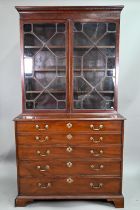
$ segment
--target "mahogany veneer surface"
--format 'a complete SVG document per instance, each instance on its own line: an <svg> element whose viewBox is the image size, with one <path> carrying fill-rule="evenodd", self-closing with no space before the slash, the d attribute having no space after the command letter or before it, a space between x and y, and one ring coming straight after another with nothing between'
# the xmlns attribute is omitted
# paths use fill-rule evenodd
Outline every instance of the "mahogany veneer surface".
<svg viewBox="0 0 140 210"><path fill-rule="evenodd" d="M122 193L123 153L124 129L124 120L126 119L117 112L118 100L118 81L119 59L119 44L120 12L124 6L98 6L96 7L16 7L20 15L21 51L22 85L22 113L14 119L15 123L16 150L17 162L17 171L18 195L15 201L16 206L24 206L34 200L43 199L105 199L114 203L115 207L120 208L124 206L124 201ZM104 35L108 34L110 38L105 40L105 46L97 43L93 43L85 38L87 44L77 45L73 47L74 44L73 25L76 22L89 25L88 22L99 23L101 30L98 35L104 33L102 26L108 27ZM49 89L49 97L53 96L49 102L52 107L54 106L54 97L57 102L57 109L46 109L47 104L44 92L49 78L48 75L53 75L57 68L61 67L63 63L64 69L59 69L61 73L65 71L66 88L59 87L59 80L54 86ZM42 33L39 28L39 24L47 24L52 31L52 25L57 27L57 32L61 29L58 35L59 37L62 32L66 38L64 48L64 43L48 44L48 41L40 41ZM87 54L93 49L94 63L90 56L81 69L73 69L73 53L81 52L82 54L84 49ZM58 49L60 54L65 48L65 53L66 61L60 63L56 68L55 64L56 56L53 60L51 53ZM82 85L74 87L80 83L73 83L73 79L81 70ZM90 108L75 108L74 101L79 100L81 104L81 97L85 106ZM33 60L32 72L30 72L29 66L25 65L26 58ZM44 60L46 55L52 59L48 66L45 68ZM38 72L41 76L45 71L45 78L39 77L40 81L35 76ZM82 77L86 72L90 72L91 76L87 75L86 79ZM61 109L58 109L58 104L63 102ZM96 81L86 82L93 77ZM35 58L39 51L40 53L40 58ZM97 82L104 82L103 84L99 87ZM114 54L109 58L107 57L110 52ZM37 34L34 36L35 30L37 26ZM89 101L95 99L95 104ZM65 31L62 30L65 24ZM101 81L98 80L101 74ZM104 72L104 76L102 78L102 72ZM89 67L87 70L84 65ZM90 93L95 90L93 95ZM85 105L85 99L88 101ZM78 43L81 42L79 37ZM91 98L87 99L90 94ZM88 32L90 37L90 31L86 31ZM52 83L50 79L49 85ZM55 98L61 99L60 101ZM113 44L115 39L115 45Z"/></svg>

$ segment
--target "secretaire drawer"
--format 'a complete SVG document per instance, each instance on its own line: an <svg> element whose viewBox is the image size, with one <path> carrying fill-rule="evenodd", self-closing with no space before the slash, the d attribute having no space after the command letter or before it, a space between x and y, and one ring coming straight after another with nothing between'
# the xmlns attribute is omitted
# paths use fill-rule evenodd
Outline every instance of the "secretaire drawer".
<svg viewBox="0 0 140 210"><path fill-rule="evenodd" d="M47 160L50 158L83 158L81 159L90 158L94 158L92 159L99 158L121 158L121 145L113 145L110 147L106 146L100 147L76 147L72 146L56 147L51 147L43 146L45 147L39 146L38 147L32 146L33 147L27 146L18 146L18 151L19 159L24 160Z"/></svg>
<svg viewBox="0 0 140 210"><path fill-rule="evenodd" d="M111 195L114 194L119 194L121 190L121 179L119 178L91 178L84 176L86 177L80 177L66 176L68 177L63 177L51 178L47 177L41 178L21 178L19 179L20 189L20 194L23 195L35 195L39 196L56 195L90 195L107 194L111 193Z"/></svg>
<svg viewBox="0 0 140 210"><path fill-rule="evenodd" d="M71 132L67 132L69 133L57 134L52 133L44 134L34 134L36 133L30 134L20 134L16 136L17 143L23 145L64 145L69 145L67 144L78 146L82 145L85 146L85 145L90 146L95 145L114 144L121 144L121 135L119 134L91 134L86 133L82 134L79 133L79 134Z"/></svg>
<svg viewBox="0 0 140 210"><path fill-rule="evenodd" d="M80 121L82 120L76 121L71 121L73 120L66 121L62 120L58 121L45 120L47 121L43 121L25 122L26 121L22 122L20 121L16 123L16 131L19 132L60 132L93 132L112 131L116 131L121 132L121 121L85 121L87 120Z"/></svg>
<svg viewBox="0 0 140 210"><path fill-rule="evenodd" d="M78 174L85 175L101 175L105 176L107 175L116 176L120 176L121 168L121 162L117 160L80 160L62 159L53 159L55 160L37 161L20 161L19 168L19 175L23 177L25 176L40 177L56 175L74 175Z"/></svg>

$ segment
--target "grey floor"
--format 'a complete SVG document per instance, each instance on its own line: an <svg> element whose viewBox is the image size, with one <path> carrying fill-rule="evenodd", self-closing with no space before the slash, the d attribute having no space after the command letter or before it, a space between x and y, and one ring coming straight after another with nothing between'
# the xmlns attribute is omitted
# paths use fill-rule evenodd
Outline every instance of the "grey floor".
<svg viewBox="0 0 140 210"><path fill-rule="evenodd" d="M16 185L16 167L14 157L12 160L8 159L4 161L0 161L0 210L11 210L15 209L14 204L14 200L17 194ZM27 206L26 209L38 209L57 210L61 209L62 210L68 210L72 208L74 210L83 210L88 209L88 210L92 209L101 210L106 209L110 210L114 209L113 205L104 201L54 201L56 202L51 201L47 202L43 201L37 201ZM124 175L123 188L123 193L125 197L125 210L140 210L140 180L138 175L137 174L136 167L132 167L135 165L133 163L130 171L128 167L126 170L126 174ZM15 208L18 209L24 209L22 208Z"/></svg>

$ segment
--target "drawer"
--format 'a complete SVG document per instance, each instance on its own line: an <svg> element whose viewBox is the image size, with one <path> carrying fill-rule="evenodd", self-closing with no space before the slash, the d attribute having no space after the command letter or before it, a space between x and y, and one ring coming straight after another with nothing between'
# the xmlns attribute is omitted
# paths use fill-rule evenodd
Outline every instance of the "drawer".
<svg viewBox="0 0 140 210"><path fill-rule="evenodd" d="M16 123L16 131L19 132L38 132L36 133L45 132L73 132L92 132L111 131L116 131L121 132L121 121L85 121L87 120L81 121L70 121L72 120L66 121L62 120L62 121L50 121L45 120L47 121L42 121L22 122L20 121Z"/></svg>
<svg viewBox="0 0 140 210"><path fill-rule="evenodd" d="M43 146L45 147L39 146L38 147L32 146L33 147L27 146L18 146L18 153L19 159L24 160L47 160L50 158L93 158L93 159L98 158L121 158L121 145L111 145L113 146L93 147L75 147L71 146L63 147L49 147Z"/></svg>
<svg viewBox="0 0 140 210"><path fill-rule="evenodd" d="M82 145L85 146L85 145L90 146L95 145L114 144L121 144L121 135L119 134L78 134L72 133L68 132L70 133L60 134L49 134L51 133L44 135L46 134L21 134L17 135L16 140L17 138L17 143L23 145L44 145L42 146L49 145L69 145L67 144L78 146Z"/></svg>
<svg viewBox="0 0 140 210"><path fill-rule="evenodd" d="M20 189L20 195L34 195L38 196L59 195L79 195L77 196L84 195L93 195L110 194L114 194L115 195L120 193L121 191L121 179L119 178L98 178L80 177L76 177L70 176L72 177L66 176L68 177L61 177L53 178L49 177L39 178L21 178L19 179Z"/></svg>
<svg viewBox="0 0 140 210"><path fill-rule="evenodd" d="M19 168L19 175L23 177L25 176L40 177L56 175L73 175L77 174L86 175L107 175L120 176L121 166L121 162L119 161L109 161L101 160L97 161L93 160L86 160L88 161L83 160L83 161L67 159L63 160L60 159L58 160L53 159L55 160L41 161L20 161Z"/></svg>

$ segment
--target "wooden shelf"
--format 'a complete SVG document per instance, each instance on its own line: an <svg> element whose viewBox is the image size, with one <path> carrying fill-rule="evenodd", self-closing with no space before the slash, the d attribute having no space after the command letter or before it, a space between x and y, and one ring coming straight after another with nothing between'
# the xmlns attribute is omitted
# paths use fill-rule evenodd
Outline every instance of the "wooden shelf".
<svg viewBox="0 0 140 210"><path fill-rule="evenodd" d="M105 93L110 94L114 93L114 91L98 91L97 89L97 92L101 93Z"/></svg>
<svg viewBox="0 0 140 210"><path fill-rule="evenodd" d="M53 93L62 93L60 94L65 93L67 93L65 91L51 90L48 91L48 92ZM26 93L37 93L37 94L42 92L43 90L39 91L26 91ZM47 92L47 90L45 91Z"/></svg>
<svg viewBox="0 0 140 210"><path fill-rule="evenodd" d="M56 69L58 70L54 69L36 69L33 71L38 72L51 72L62 71L66 71L66 69Z"/></svg>
<svg viewBox="0 0 140 210"><path fill-rule="evenodd" d="M92 46L74 46L74 49L83 49L81 48L85 49L86 47L86 49L95 48L104 48L102 49L106 48L104 49L108 48L112 48L111 49L116 47L114 46L100 46L96 45L98 46L94 46L90 45Z"/></svg>
<svg viewBox="0 0 140 210"><path fill-rule="evenodd" d="M38 91L24 91L27 93L41 93L42 90Z"/></svg>
<svg viewBox="0 0 140 210"><path fill-rule="evenodd" d="M98 91L97 89L97 92L101 93L105 93L110 94L114 93L114 91ZM74 93L76 94L77 93L88 93L88 91L75 91Z"/></svg>
<svg viewBox="0 0 140 210"><path fill-rule="evenodd" d="M75 69L72 71L76 72L89 71L114 71L114 69L98 69L92 68L94 69ZM33 71L38 72L55 72L56 71L55 67L54 69L36 69ZM66 71L66 69L57 69L57 71Z"/></svg>
<svg viewBox="0 0 140 210"><path fill-rule="evenodd" d="M48 91L51 93L67 93L65 91L51 90ZM114 91L98 91L97 89L97 92L101 93L105 93L110 94L114 93ZM26 91L26 93L37 93L37 94L42 92L42 90L40 91ZM88 91L75 91L74 93L76 94L77 93L88 93Z"/></svg>
<svg viewBox="0 0 140 210"><path fill-rule="evenodd" d="M94 69L74 69L74 72L78 72L81 71L79 72L86 71L113 71L115 69L98 69L92 68Z"/></svg>
<svg viewBox="0 0 140 210"><path fill-rule="evenodd" d="M41 49L39 48L45 49L49 49L47 48L54 49L66 49L66 47L64 46L54 46L50 45L52 46L48 45L47 47L43 46L45 47L41 46L24 46L25 49ZM113 48L114 50L115 46L74 46L74 49L83 49L98 48L104 48L102 49L111 48L112 49Z"/></svg>
<svg viewBox="0 0 140 210"><path fill-rule="evenodd" d="M25 49L41 49L39 48L45 49L49 49L47 48L53 49L51 48L58 49L65 49L67 47L63 46L46 46L48 47L42 46L24 46Z"/></svg>

